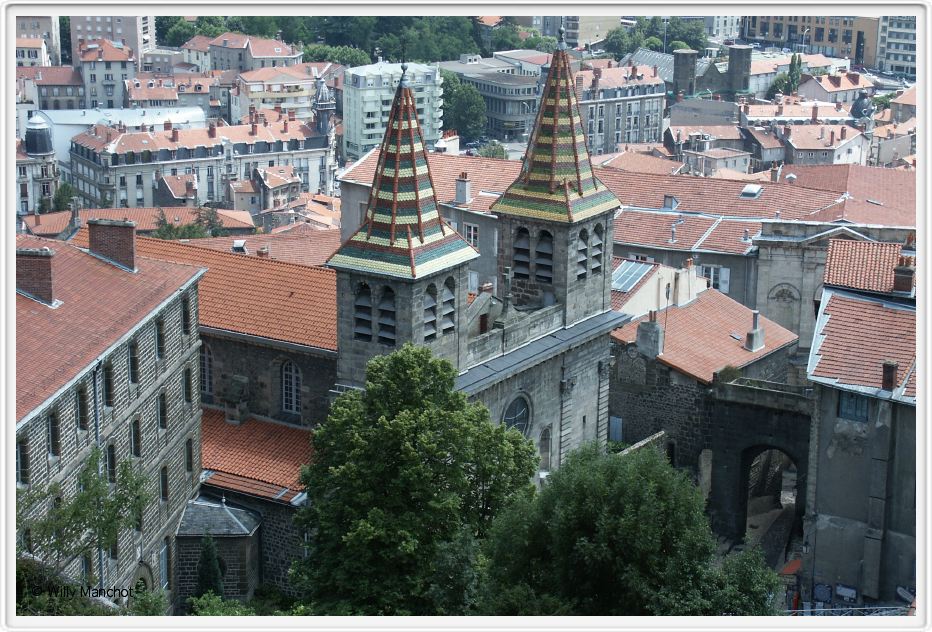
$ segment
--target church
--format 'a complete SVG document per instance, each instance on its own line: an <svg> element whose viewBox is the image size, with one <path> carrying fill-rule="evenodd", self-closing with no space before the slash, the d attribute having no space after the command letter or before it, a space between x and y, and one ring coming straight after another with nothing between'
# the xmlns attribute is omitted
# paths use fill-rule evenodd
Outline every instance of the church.
<svg viewBox="0 0 932 632"><path fill-rule="evenodd" d="M409 342L427 347L437 356L449 360L458 371L457 388L489 408L492 419L519 430L536 444L541 457L540 480L557 467L570 451L589 441L607 442L610 362L609 334L629 318L611 310L611 241L613 218L621 203L594 175L582 128L566 44L561 38L543 87L541 105L520 174L490 209L500 220L497 252L499 297L488 286L477 294L468 293L468 263L481 255L440 216L410 80L405 71L395 94L362 224L326 263L337 273L338 349L336 393L364 386L366 361Z"/></svg>

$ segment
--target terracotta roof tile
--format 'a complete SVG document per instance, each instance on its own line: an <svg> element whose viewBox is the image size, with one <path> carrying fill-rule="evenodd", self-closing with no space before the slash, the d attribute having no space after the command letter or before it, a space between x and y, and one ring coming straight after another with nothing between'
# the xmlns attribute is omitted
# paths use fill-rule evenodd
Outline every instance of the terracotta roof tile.
<svg viewBox="0 0 932 632"><path fill-rule="evenodd" d="M758 144L765 149L778 149L783 147L783 143L777 135L769 132L767 129L758 129L754 127L743 128L753 139Z"/></svg>
<svg viewBox="0 0 932 632"><path fill-rule="evenodd" d="M823 296L824 304L817 323L810 360L810 378L821 378L837 385L878 389L882 387L883 363L890 359L898 364L896 383L898 387L906 385L904 396L916 398L916 314L914 306L900 305L843 292L827 290Z"/></svg>
<svg viewBox="0 0 932 632"><path fill-rule="evenodd" d="M835 105L814 105L812 103L802 102L800 103L785 103L781 105L768 103L762 104L748 104L746 116L752 119L761 118L811 119L814 107L817 113L817 119L840 117L847 117L850 106L841 103L841 110Z"/></svg>
<svg viewBox="0 0 932 632"><path fill-rule="evenodd" d="M172 87L158 86L158 85L150 87L144 84L137 87L129 80L125 81L128 101L142 101L151 100L174 101L178 100L178 93L176 88Z"/></svg>
<svg viewBox="0 0 932 632"><path fill-rule="evenodd" d="M843 239L832 239L829 244L823 279L823 284L867 291L889 293L893 291L894 279L894 269L898 264L902 251L902 244L885 242L866 242Z"/></svg>
<svg viewBox="0 0 932 632"><path fill-rule="evenodd" d="M156 307L177 293L178 289L199 274L199 266L182 265L146 258L137 250L137 273L131 273L83 252L66 242L16 235L16 248L50 248L56 252L53 258L54 297L62 304L53 309L16 293L16 420L22 419L93 362L132 328L149 317Z"/></svg>
<svg viewBox="0 0 932 632"><path fill-rule="evenodd" d="M598 83L598 89L612 89L635 85L663 85L664 81L660 76L653 76L653 68L649 66L635 66L632 73L632 66L628 66L607 68L601 68L601 76ZM580 70L574 74L576 79L582 78L583 89L592 89L595 76L594 70ZM642 75L641 79L637 79L637 75Z"/></svg>
<svg viewBox="0 0 932 632"><path fill-rule="evenodd" d="M873 83L866 75L858 75L856 84L853 77L858 73L840 73L833 75L820 75L804 79L800 84L800 88L808 82L813 81L820 85L827 92L835 92L860 89L870 90L874 87Z"/></svg>
<svg viewBox="0 0 932 632"><path fill-rule="evenodd" d="M503 19L502 16L481 16L476 18L479 23L485 26L489 27L493 27L499 25Z"/></svg>
<svg viewBox="0 0 932 632"><path fill-rule="evenodd" d="M206 53L209 52L209 45L212 38L204 35L196 35L180 46L183 49L188 49Z"/></svg>
<svg viewBox="0 0 932 632"><path fill-rule="evenodd" d="M82 209L78 212L83 225L90 219L112 219L119 220L128 219L136 224L137 232L152 232L156 230L160 210L164 211L167 220L176 225L194 224L197 219L196 208L183 206L175 207L138 207L124 208ZM67 228L71 214L69 210L38 215L24 215L24 221L33 233L42 236L56 236ZM223 228L230 229L254 228L254 224L249 214L218 208L218 217Z"/></svg>
<svg viewBox="0 0 932 632"><path fill-rule="evenodd" d="M84 85L80 72L70 66L39 66L35 67L16 67L16 79L29 79L34 81L36 85L55 86L65 85L78 86Z"/></svg>
<svg viewBox="0 0 932 632"><path fill-rule="evenodd" d="M916 106L916 95L917 89L915 85L906 90L902 94L891 101L893 103Z"/></svg>
<svg viewBox="0 0 932 632"><path fill-rule="evenodd" d="M336 313L336 275L332 270L218 251L178 242L140 237L137 241L137 252L151 258L200 266L209 269L199 284L200 325L332 351L337 350ZM84 246L87 242L87 229L82 229L74 236L74 243Z"/></svg>
<svg viewBox="0 0 932 632"><path fill-rule="evenodd" d="M23 38L17 37L15 44L16 48L41 48L44 42L43 38Z"/></svg>
<svg viewBox="0 0 932 632"><path fill-rule="evenodd" d="M278 423L263 422L250 418L239 425L226 423L223 411L205 408L203 412L201 426L202 456L202 468L233 475L295 491L303 489L300 480L300 467L309 462L311 455L311 433L308 429L293 427Z"/></svg>
<svg viewBox="0 0 932 632"><path fill-rule="evenodd" d="M677 250L691 250L716 223L715 218L691 214L689 215L672 212L652 212L623 209L616 217L614 223L614 241L634 245L642 245ZM675 227L675 242L670 241Z"/></svg>
<svg viewBox="0 0 932 632"><path fill-rule="evenodd" d="M837 149L862 135L860 131L848 125L813 125L796 125L788 126L791 132L789 136L785 138L784 142L796 149L813 150ZM842 129L846 135L842 139Z"/></svg>
<svg viewBox="0 0 932 632"><path fill-rule="evenodd" d="M302 230L235 237L223 237L200 239L192 239L185 242L191 245L226 252L231 252L233 240L243 241L248 254L239 256L257 257L260 248L268 248L268 258L305 266L322 266L341 244L340 231L336 229L323 230L315 229ZM301 223L288 226L291 228L300 227Z"/></svg>
<svg viewBox="0 0 932 632"><path fill-rule="evenodd" d="M260 177L268 188L275 188L291 184L300 183L300 178L294 175L294 167L289 165L289 166L266 167L258 169Z"/></svg>
<svg viewBox="0 0 932 632"><path fill-rule="evenodd" d="M904 135L917 130L917 119L914 117L900 123L893 122L886 125L881 125L874 128L874 136L878 138L886 138L900 135Z"/></svg>
<svg viewBox="0 0 932 632"><path fill-rule="evenodd" d="M600 167L616 169L637 173L649 173L667 175L675 174L683 167L684 163L655 156L651 154L638 151L623 151L603 162L602 156L593 157L593 162Z"/></svg>
<svg viewBox="0 0 932 632"><path fill-rule="evenodd" d="M133 50L125 45L119 44L107 39L97 39L93 40L89 40L80 45L79 44L78 55L83 63L98 61L134 61Z"/></svg>
<svg viewBox="0 0 932 632"><path fill-rule="evenodd" d="M258 481L247 477L221 472L213 472L204 480L204 484L230 491L242 493L271 500L276 500L283 503L289 503L298 493L282 486Z"/></svg>
<svg viewBox="0 0 932 632"><path fill-rule="evenodd" d="M763 329L765 346L754 353L744 348L745 337L753 322L752 310L714 289L708 289L699 294L696 299L685 305L671 307L658 313L657 319L664 328L664 350L657 360L704 383L711 383L714 373L730 365L740 368L796 341L799 337L761 315L760 324ZM650 317L646 315L631 321L611 334L614 339L627 343L635 342L638 323ZM737 341L731 334L739 336Z"/></svg>
<svg viewBox="0 0 932 632"><path fill-rule="evenodd" d="M753 221L736 219L721 219L715 225L696 245L697 249L717 252L739 254L747 254L753 247L752 239L761 232L761 223Z"/></svg>
<svg viewBox="0 0 932 632"><path fill-rule="evenodd" d="M194 185L196 190L197 184L196 177L192 174L184 174L180 175L170 175L162 176L161 180L164 181L167 187L175 199L184 199L188 197L187 186L188 181ZM168 216L168 212L166 212L166 217Z"/></svg>
<svg viewBox="0 0 932 632"><path fill-rule="evenodd" d="M684 125L682 126L670 126L669 130L673 138L676 138L678 133L681 133L683 140L687 139L690 133L700 133L709 134L714 140L743 140L740 129L737 125L708 125L704 126L692 125Z"/></svg>

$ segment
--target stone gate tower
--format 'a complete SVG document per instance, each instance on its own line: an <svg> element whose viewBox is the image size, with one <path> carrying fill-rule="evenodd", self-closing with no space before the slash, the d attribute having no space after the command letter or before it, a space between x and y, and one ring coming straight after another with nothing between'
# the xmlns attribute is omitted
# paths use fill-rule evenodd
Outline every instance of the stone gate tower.
<svg viewBox="0 0 932 632"><path fill-rule="evenodd" d="M366 364L372 357L393 351L407 341L426 346L436 355L448 360L459 370L465 370L467 345L466 318L467 310L468 262L480 255L461 236L440 218L421 130L417 119L415 99L403 64L403 74L394 98L380 151L371 192L362 226L339 249L327 263L337 272L338 329L339 357L337 367L337 389L363 386Z"/></svg>

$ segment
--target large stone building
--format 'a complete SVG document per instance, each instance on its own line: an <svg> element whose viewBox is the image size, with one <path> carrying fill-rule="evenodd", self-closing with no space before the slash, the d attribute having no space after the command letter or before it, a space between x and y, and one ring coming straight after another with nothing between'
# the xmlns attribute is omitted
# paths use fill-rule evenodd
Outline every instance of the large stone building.
<svg viewBox="0 0 932 632"><path fill-rule="evenodd" d="M45 41L47 50L51 60L51 65L58 65L62 64L61 53L60 20L58 16L17 16L15 20L17 25L16 32L16 38L40 38Z"/></svg>
<svg viewBox="0 0 932 632"><path fill-rule="evenodd" d="M84 42L92 40L106 39L114 42L118 42L140 55L156 48L156 28L155 15L118 16L100 15L94 16L70 16L72 60L77 60L80 45Z"/></svg>
<svg viewBox="0 0 932 632"><path fill-rule="evenodd" d="M78 47L74 58L75 66L80 72L83 80L88 108L104 107L108 108L121 107L126 99L126 82L135 78L137 60L134 51L121 43L103 39L83 41Z"/></svg>
<svg viewBox="0 0 932 632"><path fill-rule="evenodd" d="M383 62L379 59L378 63L345 69L343 81L343 107L344 119L343 156L348 160L357 159L379 145L385 133L393 96L402 75L401 65ZM422 127L422 136L428 150L442 137L443 119L442 79L439 68L420 64L410 64L410 80L415 94L418 119Z"/></svg>
<svg viewBox="0 0 932 632"><path fill-rule="evenodd" d="M584 139L565 42L559 43L543 88L542 108L521 173L490 210L499 217L499 297L483 291L470 305L467 300L467 265L479 254L439 216L424 140L419 129L413 83L405 73L393 100L370 201L361 226L328 262L337 272L339 354L335 392L363 386L365 362L408 342L426 346L458 368L457 388L488 406L493 419L517 428L536 443L542 458L540 477L558 466L567 453L585 441L607 441L609 352L607 333L625 320L610 310L610 273L606 242L619 201L594 175Z"/></svg>
<svg viewBox="0 0 932 632"><path fill-rule="evenodd" d="M833 240L829 246L821 295L808 365L808 378L815 383L817 405L813 417L810 458L811 507L805 529L808 575L804 579L804 599L841 604L906 601L917 595L916 520L916 413L918 373L916 339L915 252L913 244Z"/></svg>
<svg viewBox="0 0 932 632"><path fill-rule="evenodd" d="M16 141L16 161L18 194L17 215L34 214L50 210L52 198L59 187L59 171L52 144L48 125L37 117L33 117L27 124L25 139Z"/></svg>
<svg viewBox="0 0 932 632"><path fill-rule="evenodd" d="M303 53L298 47L276 40L232 32L226 32L209 41L208 48L210 69L221 70L237 70L242 73L268 67L294 66L301 62ZM201 70L206 69L198 64Z"/></svg>
<svg viewBox="0 0 932 632"><path fill-rule="evenodd" d="M177 129L169 120L158 129L130 132L124 127L97 125L74 137L71 146L71 182L88 205L98 206L105 197L115 206L153 206L154 186L162 174L171 175L193 174L197 177L200 199L205 202L223 201L230 181L249 178L257 167L291 166L301 181L303 190L331 192L333 168L333 129L323 131L290 117L278 123L261 122L255 117L250 124L219 126L211 123L207 129Z"/></svg>
<svg viewBox="0 0 932 632"><path fill-rule="evenodd" d="M305 121L312 118L319 86L329 80L334 73L342 73L343 67L327 61L317 63L304 63L286 67L266 68L240 73L236 80L236 86L231 95L231 116L233 120L238 120L247 115L251 109L278 109L286 113L294 110L297 120Z"/></svg>
<svg viewBox="0 0 932 632"><path fill-rule="evenodd" d="M151 498L134 527L120 531L116 545L65 561L66 574L99 588L136 586L140 580L150 589L174 590L175 531L184 506L198 487L200 472L200 403L197 386L199 376L198 281L204 270L142 258L135 250L134 226L131 222L100 220L89 222L88 251L83 251L69 244L26 236L17 236L16 322L17 326L16 455L17 489L36 489L59 483L66 498L76 493L77 476L94 448L102 450L103 474L114 484L120 464L128 461L144 475ZM32 548L28 520L17 535L24 549ZM48 509L39 505L26 512L33 517ZM48 552L32 549L40 557Z"/></svg>
<svg viewBox="0 0 932 632"><path fill-rule="evenodd" d="M46 41L41 38L17 38L15 54L17 67L51 66L52 64Z"/></svg>

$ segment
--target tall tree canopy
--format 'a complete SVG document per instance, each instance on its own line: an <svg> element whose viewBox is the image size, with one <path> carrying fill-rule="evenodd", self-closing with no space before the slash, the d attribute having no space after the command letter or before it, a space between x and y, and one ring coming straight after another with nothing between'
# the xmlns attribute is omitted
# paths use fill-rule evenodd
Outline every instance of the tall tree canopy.
<svg viewBox="0 0 932 632"><path fill-rule="evenodd" d="M478 91L474 86L462 83L456 74L441 69L441 74L443 78L444 128L448 130L457 130L462 141L466 142L479 138L485 130L486 120L486 103Z"/></svg>
<svg viewBox="0 0 932 632"><path fill-rule="evenodd" d="M658 615L762 614L771 612L770 596L779 581L756 553L745 553L719 567L715 562L715 542L703 511L704 502L700 492L684 474L672 468L656 450L646 449L622 456L608 454L591 444L570 455L535 498L518 502L495 520L487 545L488 574L482 589L482 614Z"/></svg>
<svg viewBox="0 0 932 632"><path fill-rule="evenodd" d="M493 517L513 499L530 492L529 481L538 460L532 444L516 431L490 423L488 410L453 389L456 372L447 361L433 358L427 349L407 344L395 353L371 359L367 367L365 391L350 391L337 398L325 423L315 432L313 458L300 477L308 493L308 505L297 512L296 523L308 533L308 557L295 563L292 576L303 587L313 611L320 614L463 614L471 602L477 563L475 539L482 538Z"/></svg>

